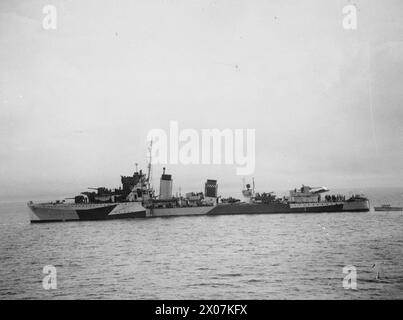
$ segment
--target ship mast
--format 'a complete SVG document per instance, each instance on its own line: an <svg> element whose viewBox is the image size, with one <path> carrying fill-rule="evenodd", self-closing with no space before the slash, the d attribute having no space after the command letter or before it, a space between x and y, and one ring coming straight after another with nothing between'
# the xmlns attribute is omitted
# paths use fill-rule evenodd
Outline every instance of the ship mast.
<svg viewBox="0 0 403 320"><path fill-rule="evenodd" d="M255 193L255 181L253 177L252 180L253 185L252 190L254 196Z"/></svg>
<svg viewBox="0 0 403 320"><path fill-rule="evenodd" d="M153 142L151 139L150 144L148 148L149 156L148 170L147 177L147 179L148 189L151 190L151 173L152 165L151 167L152 159L152 146Z"/></svg>

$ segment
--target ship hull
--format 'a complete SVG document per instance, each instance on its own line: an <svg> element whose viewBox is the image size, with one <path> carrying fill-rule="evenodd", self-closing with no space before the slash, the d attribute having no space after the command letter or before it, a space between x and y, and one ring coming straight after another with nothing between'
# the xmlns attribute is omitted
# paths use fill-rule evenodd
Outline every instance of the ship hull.
<svg viewBox="0 0 403 320"><path fill-rule="evenodd" d="M345 201L343 203L343 211L354 212L366 212L370 210L370 205L369 200L365 199L361 199L363 200Z"/></svg>
<svg viewBox="0 0 403 320"><path fill-rule="evenodd" d="M220 204L214 207L208 214L211 215L223 215L246 214L271 214L294 213L310 213L333 212L343 212L343 203L322 202L324 203L271 203L267 204L257 203L247 203L225 204Z"/></svg>
<svg viewBox="0 0 403 320"><path fill-rule="evenodd" d="M212 206L199 206L197 207L186 207L164 208L157 208L147 209L147 217L164 217L183 216L207 215L214 207Z"/></svg>
<svg viewBox="0 0 403 320"><path fill-rule="evenodd" d="M121 219L134 218L144 218L146 215L146 210L139 202L127 202L123 203L91 204L54 204L50 203L36 204L30 203L28 206L30 210L30 219L31 223L48 222L79 221Z"/></svg>

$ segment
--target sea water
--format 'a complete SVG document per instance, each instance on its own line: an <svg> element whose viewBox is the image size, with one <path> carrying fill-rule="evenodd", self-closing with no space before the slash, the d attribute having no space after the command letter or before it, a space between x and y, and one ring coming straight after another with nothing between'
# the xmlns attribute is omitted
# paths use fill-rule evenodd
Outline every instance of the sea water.
<svg viewBox="0 0 403 320"><path fill-rule="evenodd" d="M372 207L370 212L217 216L204 216L77 222L30 224L26 202L1 202L0 207L0 299L212 299L403 299L403 212L374 212ZM403 206L403 188L366 189L372 206L387 203ZM47 290L43 283L45 266L55 266L56 289ZM355 283L356 289L346 284L346 277L352 277ZM354 268L355 274L343 273L343 267Z"/></svg>

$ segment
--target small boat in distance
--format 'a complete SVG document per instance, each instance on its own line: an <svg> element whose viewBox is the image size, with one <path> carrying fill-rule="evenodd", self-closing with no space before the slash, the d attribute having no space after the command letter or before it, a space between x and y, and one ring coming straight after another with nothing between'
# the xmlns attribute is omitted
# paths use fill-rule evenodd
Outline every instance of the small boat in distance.
<svg viewBox="0 0 403 320"><path fill-rule="evenodd" d="M393 207L389 204L383 204L383 205L376 207L374 207L374 210L377 211L403 211L403 207Z"/></svg>

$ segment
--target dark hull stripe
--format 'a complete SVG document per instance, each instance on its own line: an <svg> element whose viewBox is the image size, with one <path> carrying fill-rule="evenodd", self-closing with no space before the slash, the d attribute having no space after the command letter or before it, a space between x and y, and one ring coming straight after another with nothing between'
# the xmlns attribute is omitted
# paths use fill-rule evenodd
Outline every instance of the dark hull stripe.
<svg viewBox="0 0 403 320"><path fill-rule="evenodd" d="M312 213L335 212L343 212L343 204L337 204L329 206L323 207L292 208L291 208L286 204L252 204L240 205L234 204L236 205L219 205L215 207L207 215L227 215L242 214L270 214L293 213Z"/></svg>
<svg viewBox="0 0 403 320"><path fill-rule="evenodd" d="M140 212L136 212L123 214L113 215L108 215L97 218L84 219L74 220L48 219L50 220L32 220L29 222L34 223L45 223L64 222L85 221L106 220L124 219L145 218L146 216L146 211L142 211Z"/></svg>
<svg viewBox="0 0 403 320"><path fill-rule="evenodd" d="M93 208L94 209L79 210L75 210L80 220L97 220L106 219L108 215L116 206L117 205L110 205L112 206Z"/></svg>
<svg viewBox="0 0 403 320"><path fill-rule="evenodd" d="M30 223L49 223L62 222L66 222L81 221L79 220L63 220L59 219L55 220L51 219L53 220L31 220Z"/></svg>

